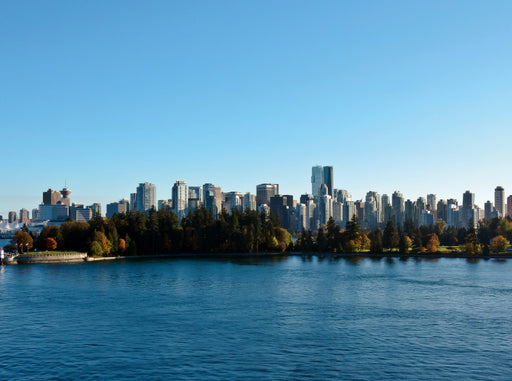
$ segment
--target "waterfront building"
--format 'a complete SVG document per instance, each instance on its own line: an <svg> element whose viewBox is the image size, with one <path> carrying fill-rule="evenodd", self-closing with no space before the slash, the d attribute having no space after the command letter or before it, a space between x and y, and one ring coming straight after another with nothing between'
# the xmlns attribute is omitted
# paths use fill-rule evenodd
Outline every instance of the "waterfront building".
<svg viewBox="0 0 512 381"><path fill-rule="evenodd" d="M260 184L256 186L256 202L258 206L262 204L266 204L269 205L271 197L272 197L279 194L279 186L280 185L276 184L264 183L266 184Z"/></svg>
<svg viewBox="0 0 512 381"><path fill-rule="evenodd" d="M506 210L505 207L505 192L503 187L499 186L498 185L495 189L495 207L498 213L499 217L505 217Z"/></svg>
<svg viewBox="0 0 512 381"><path fill-rule="evenodd" d="M129 203L127 199L123 199L118 202L114 202L109 204L107 204L107 210L106 217L110 218L115 214L120 214L125 213L129 211Z"/></svg>
<svg viewBox="0 0 512 381"><path fill-rule="evenodd" d="M20 222L22 222L22 223L27 221L30 220L30 214L28 210L24 208L23 207L20 211L19 218Z"/></svg>
<svg viewBox="0 0 512 381"><path fill-rule="evenodd" d="M185 217L188 212L187 207L188 209L188 187L186 182L181 180L177 180L172 188L172 195L173 211L178 217L180 221Z"/></svg>
<svg viewBox="0 0 512 381"><path fill-rule="evenodd" d="M8 222L11 223L15 222L17 219L17 215L15 211L9 211L8 216Z"/></svg>
<svg viewBox="0 0 512 381"><path fill-rule="evenodd" d="M243 210L251 210L255 211L257 207L256 196L257 195L251 194L252 193L248 192L243 195L243 200L242 207L243 205Z"/></svg>

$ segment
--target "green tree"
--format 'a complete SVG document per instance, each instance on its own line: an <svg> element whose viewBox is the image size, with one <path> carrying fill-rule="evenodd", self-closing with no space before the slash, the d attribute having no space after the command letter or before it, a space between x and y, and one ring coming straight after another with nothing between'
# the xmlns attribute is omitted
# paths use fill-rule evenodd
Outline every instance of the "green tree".
<svg viewBox="0 0 512 381"><path fill-rule="evenodd" d="M383 253L383 251L382 234L380 230L376 230L371 237L371 241L370 252L373 253Z"/></svg>
<svg viewBox="0 0 512 381"><path fill-rule="evenodd" d="M390 250L395 248L398 246L399 242L399 235L397 230L394 224L390 218L387 223L383 233L382 240L383 249L384 248Z"/></svg>
<svg viewBox="0 0 512 381"><path fill-rule="evenodd" d="M400 234L399 245L399 253L402 254L408 254L412 246L412 241L405 233L401 233L403 234Z"/></svg>

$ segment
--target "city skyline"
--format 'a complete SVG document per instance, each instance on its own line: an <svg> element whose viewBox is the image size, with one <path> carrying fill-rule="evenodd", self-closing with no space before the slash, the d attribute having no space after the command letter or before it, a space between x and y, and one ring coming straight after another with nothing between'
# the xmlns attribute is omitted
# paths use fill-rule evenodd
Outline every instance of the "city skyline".
<svg viewBox="0 0 512 381"><path fill-rule="evenodd" d="M282 194L298 195L310 191L308 168L317 163L327 163L337 169L333 186L351 190L354 199L365 199L368 189L391 195L399 189L407 200L435 192L439 199L458 198L468 189L476 195L476 203L482 207L487 200L494 202L494 189L498 184L511 191L512 185L502 160L506 153L506 142L511 140L512 54L509 26L512 3L506 1L440 2L349 3L330 1L314 4L291 2L240 3L224 1L208 4L155 1L148 5L133 1L73 3L60 1L30 4L6 3L2 10L6 20L1 24L4 58L0 63L0 119L4 156L0 194L0 214L6 218L7 212L39 204L42 189L62 188L67 179L73 199L88 205L98 201L104 206L130 194L137 183L149 181L157 187L157 199L170 199L172 183L179 178L196 185L211 182L226 191L254 192L255 184L278 183Z"/></svg>

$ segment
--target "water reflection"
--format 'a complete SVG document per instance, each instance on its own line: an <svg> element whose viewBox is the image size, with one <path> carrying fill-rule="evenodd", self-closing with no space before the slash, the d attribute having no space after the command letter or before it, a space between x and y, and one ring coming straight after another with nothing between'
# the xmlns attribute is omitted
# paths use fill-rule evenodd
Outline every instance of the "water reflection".
<svg viewBox="0 0 512 381"><path fill-rule="evenodd" d="M476 264L480 262L480 259L478 258L466 258L466 262L472 264Z"/></svg>

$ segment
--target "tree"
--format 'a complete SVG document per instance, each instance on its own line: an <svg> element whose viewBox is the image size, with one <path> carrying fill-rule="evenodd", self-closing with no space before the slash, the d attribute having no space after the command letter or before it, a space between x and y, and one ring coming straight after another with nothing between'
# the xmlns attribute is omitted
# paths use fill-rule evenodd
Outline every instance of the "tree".
<svg viewBox="0 0 512 381"><path fill-rule="evenodd" d="M382 253L383 251L382 234L380 230L376 230L373 234L371 238L370 252L375 254L376 253Z"/></svg>
<svg viewBox="0 0 512 381"><path fill-rule="evenodd" d="M399 243L399 253L402 254L408 254L412 246L412 240L404 233L403 232L400 236Z"/></svg>
<svg viewBox="0 0 512 381"><path fill-rule="evenodd" d="M118 247L119 253L124 253L126 249L126 241L124 239L120 238L118 243Z"/></svg>
<svg viewBox="0 0 512 381"><path fill-rule="evenodd" d="M107 256L110 252L112 247L111 243L107 238L103 232L97 231L96 231L93 238L93 242L98 242L100 245L102 251L102 255Z"/></svg>
<svg viewBox="0 0 512 381"><path fill-rule="evenodd" d="M93 241L90 246L89 252L89 256L95 257L99 257L102 256L103 252L103 249L101 245L98 241Z"/></svg>
<svg viewBox="0 0 512 381"><path fill-rule="evenodd" d="M387 222L383 235L382 240L383 247L389 250L390 250L398 246L399 242L399 237L398 232L396 228L391 219Z"/></svg>
<svg viewBox="0 0 512 381"><path fill-rule="evenodd" d="M20 230L16 232L14 237L11 241L12 244L17 245L18 249L19 252L23 253L25 251L30 250L33 246L33 238L27 233L24 231Z"/></svg>
<svg viewBox="0 0 512 381"><path fill-rule="evenodd" d="M439 239L437 235L438 234L433 233L435 234L431 234L426 245L426 251L429 253L433 253L437 252L439 245Z"/></svg>
<svg viewBox="0 0 512 381"><path fill-rule="evenodd" d="M508 243L505 237L501 235L498 235L491 240L491 249L494 253L498 253L505 250L508 244Z"/></svg>
<svg viewBox="0 0 512 381"><path fill-rule="evenodd" d="M479 255L481 252L481 246L476 233L476 229L474 228L472 224L469 226L471 226L467 233L465 242L466 254L471 255Z"/></svg>
<svg viewBox="0 0 512 381"><path fill-rule="evenodd" d="M46 240L46 250L55 250L57 247L57 242L54 238L50 237L47 237Z"/></svg>

